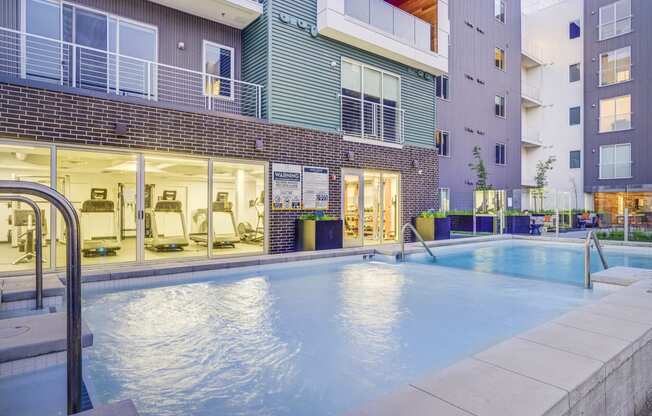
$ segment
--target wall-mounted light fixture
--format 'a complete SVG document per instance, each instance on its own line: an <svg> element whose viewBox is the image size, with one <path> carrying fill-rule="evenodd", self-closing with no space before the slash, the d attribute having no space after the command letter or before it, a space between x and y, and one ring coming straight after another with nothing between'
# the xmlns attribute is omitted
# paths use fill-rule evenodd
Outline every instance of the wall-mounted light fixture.
<svg viewBox="0 0 652 416"><path fill-rule="evenodd" d="M347 151L347 160L352 161L355 159L355 155L353 151Z"/></svg>
<svg viewBox="0 0 652 416"><path fill-rule="evenodd" d="M185 43L183 42L178 42L177 48L180 50L185 50Z"/></svg>
<svg viewBox="0 0 652 416"><path fill-rule="evenodd" d="M419 168L419 161L417 160L413 160L412 162L412 166L417 169Z"/></svg>
<svg viewBox="0 0 652 416"><path fill-rule="evenodd" d="M262 151L264 148L264 144L263 140L259 138L260 139L256 139L255 144L255 150L260 151Z"/></svg>
<svg viewBox="0 0 652 416"><path fill-rule="evenodd" d="M114 133L119 136L124 136L126 135L128 131L128 127L127 123L123 122L116 122L115 126L114 127Z"/></svg>

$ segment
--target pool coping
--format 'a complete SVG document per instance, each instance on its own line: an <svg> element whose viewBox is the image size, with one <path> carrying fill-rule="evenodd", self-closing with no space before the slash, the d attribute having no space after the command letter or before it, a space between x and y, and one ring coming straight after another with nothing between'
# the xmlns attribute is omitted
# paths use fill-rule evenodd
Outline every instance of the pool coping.
<svg viewBox="0 0 652 416"><path fill-rule="evenodd" d="M599 416L645 414L652 411L649 403L652 398L652 270L645 270L647 277L587 305L572 310L558 318L510 338L445 369L424 377L399 389L348 414L350 416L377 416L403 414L417 415L436 414L440 416L568 416L584 415Z"/></svg>

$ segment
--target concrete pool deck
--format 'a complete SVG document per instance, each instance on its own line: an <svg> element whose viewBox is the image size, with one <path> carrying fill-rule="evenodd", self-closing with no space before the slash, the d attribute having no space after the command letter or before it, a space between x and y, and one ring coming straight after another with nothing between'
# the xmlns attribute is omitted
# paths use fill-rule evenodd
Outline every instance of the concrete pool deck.
<svg viewBox="0 0 652 416"><path fill-rule="evenodd" d="M638 275L645 278L602 299L574 310L556 319L496 345L457 363L446 369L416 381L390 395L349 414L360 416L406 415L469 416L581 416L648 415L652 409L652 270L637 270Z"/></svg>

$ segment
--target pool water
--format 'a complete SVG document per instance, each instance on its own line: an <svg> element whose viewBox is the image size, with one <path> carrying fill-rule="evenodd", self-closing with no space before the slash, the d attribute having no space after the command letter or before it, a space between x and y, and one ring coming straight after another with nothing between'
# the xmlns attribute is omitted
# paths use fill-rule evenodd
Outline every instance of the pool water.
<svg viewBox="0 0 652 416"><path fill-rule="evenodd" d="M221 274L171 285L149 284L129 289L85 289L84 318L94 334L94 346L86 351L84 376L96 403L132 398L142 415L336 415L352 410L423 375L442 368L516 334L554 318L575 307L606 295L606 290L587 291L573 285L498 276L466 270L414 263L394 264L355 261L306 262L291 266L261 269L232 276Z"/></svg>
<svg viewBox="0 0 652 416"><path fill-rule="evenodd" d="M524 241L502 241L483 244L473 244L434 250L437 258L434 262L437 265L476 271L502 274L517 277L546 280L569 284L583 285L584 277L584 246L580 244L567 244ZM622 266L652 269L652 249L642 248L624 248L602 247L609 267ZM604 270L597 251L593 248L591 258L591 272ZM428 256L419 254L409 257L410 261L426 264L433 264L433 261Z"/></svg>

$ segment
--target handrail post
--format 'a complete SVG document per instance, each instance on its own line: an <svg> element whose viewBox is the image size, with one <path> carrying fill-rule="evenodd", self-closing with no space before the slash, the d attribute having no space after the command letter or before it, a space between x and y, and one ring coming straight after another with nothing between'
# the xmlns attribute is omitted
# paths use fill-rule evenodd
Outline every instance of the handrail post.
<svg viewBox="0 0 652 416"><path fill-rule="evenodd" d="M78 214L71 202L58 192L50 187L37 183L20 181L0 180L0 194L25 194L45 199L54 205L61 212L67 227L67 239L66 262L67 283L66 287L67 309L67 412L69 416L81 411L82 386L82 336L81 305L81 257Z"/></svg>
<svg viewBox="0 0 652 416"><path fill-rule="evenodd" d="M624 212L624 241L627 242L629 241L629 209L625 207Z"/></svg>
<svg viewBox="0 0 652 416"><path fill-rule="evenodd" d="M435 257L434 255L421 236L411 223L407 222L409 223L404 224L401 230L401 261L405 261L405 231L409 228L414 233L418 240L422 245L429 255L434 259Z"/></svg>
<svg viewBox="0 0 652 416"><path fill-rule="evenodd" d="M591 263L591 243L593 231L590 231L588 237L585 242L584 253L584 285L585 289L592 289L593 285L592 285L590 265Z"/></svg>
<svg viewBox="0 0 652 416"><path fill-rule="evenodd" d="M0 195L0 201L12 201L25 203L31 207L35 215L35 245L34 249L35 263L35 280L36 302L36 309L39 310L43 309L43 266L42 243L42 219L40 207L32 200L20 195Z"/></svg>

